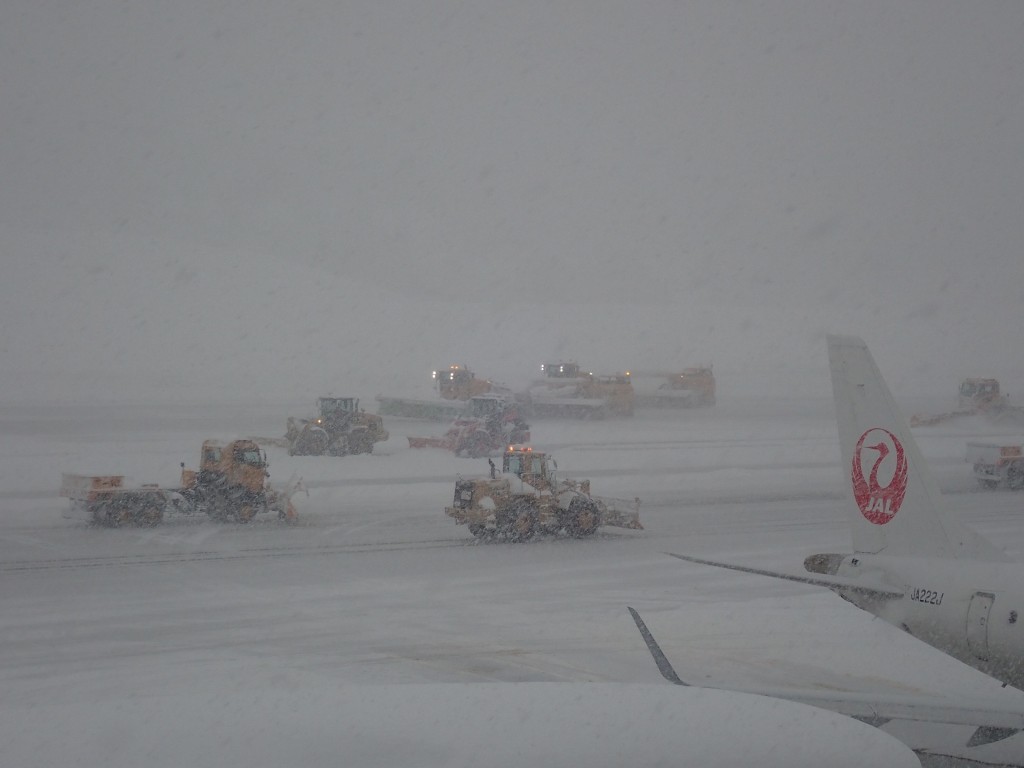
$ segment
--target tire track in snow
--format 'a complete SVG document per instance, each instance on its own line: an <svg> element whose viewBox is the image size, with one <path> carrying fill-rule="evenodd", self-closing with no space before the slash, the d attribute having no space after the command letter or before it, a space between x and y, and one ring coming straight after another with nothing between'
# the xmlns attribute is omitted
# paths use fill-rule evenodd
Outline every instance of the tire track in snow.
<svg viewBox="0 0 1024 768"><path fill-rule="evenodd" d="M240 560L260 558L388 552L405 550L446 548L472 546L476 540L450 539L438 540L327 545L291 546L248 548L229 552L221 551L201 551L170 554L134 555L115 555L88 557L59 558L42 560L0 562L0 572L34 571L64 569L118 567L145 565L177 564L191 562Z"/></svg>

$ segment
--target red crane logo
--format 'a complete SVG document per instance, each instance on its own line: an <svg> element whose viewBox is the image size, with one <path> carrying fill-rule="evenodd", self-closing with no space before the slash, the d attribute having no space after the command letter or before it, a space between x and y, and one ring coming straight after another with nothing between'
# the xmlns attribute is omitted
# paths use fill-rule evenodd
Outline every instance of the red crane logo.
<svg viewBox="0 0 1024 768"><path fill-rule="evenodd" d="M891 432L882 428L871 428L860 437L853 456L852 469L852 480L854 497L864 517L873 524L883 525L889 522L899 510L907 489L908 466L903 446ZM870 463L870 470L866 480L864 470ZM889 478L883 486L880 476Z"/></svg>

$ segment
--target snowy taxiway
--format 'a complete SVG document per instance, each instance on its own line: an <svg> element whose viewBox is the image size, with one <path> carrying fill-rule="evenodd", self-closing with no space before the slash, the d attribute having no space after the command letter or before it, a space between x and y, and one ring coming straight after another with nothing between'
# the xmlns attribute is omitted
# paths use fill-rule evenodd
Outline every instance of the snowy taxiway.
<svg viewBox="0 0 1024 768"><path fill-rule="evenodd" d="M242 527L183 516L154 529L101 529L63 517L67 502L55 495L61 472L125 473L140 482L176 483L178 462L195 463L202 439L280 435L296 403L248 408L209 405L0 407L0 742L10 757L72 762L83 737L116 762L124 742L111 724L153 730L152 750L160 750L159 726L174 710L158 702L187 701L190 723L235 722L224 701L251 702L253 715L271 727L274 709L322 706L325 689L386 684L541 682L663 684L625 607L638 608L679 672L695 683L740 683L980 697L1018 707L1024 698L820 589L682 563L663 554L676 551L798 571L809 552L848 550L842 479L830 402L728 402L707 410L639 413L636 418L593 422L538 421L531 425L535 444L555 454L561 476L591 478L594 494L640 499L644 531L603 530L591 540L543 539L525 544L479 543L444 515L456 474L482 474L487 462L406 447L405 435L424 433L423 422L387 419L391 437L370 456L289 458L281 447L268 447L272 480L284 481L295 471L304 476L310 495L296 498L302 521L292 527L267 518ZM972 421L917 430L919 442L941 484L973 526L1017 556L1024 550L1024 494L978 491L962 456L966 440L1002 433L986 423ZM960 753L971 729L891 725L886 729L920 749ZM973 760L1024 763L1024 735L969 751ZM97 742L89 722L111 731ZM625 709L619 727L627 734L632 714Z"/></svg>

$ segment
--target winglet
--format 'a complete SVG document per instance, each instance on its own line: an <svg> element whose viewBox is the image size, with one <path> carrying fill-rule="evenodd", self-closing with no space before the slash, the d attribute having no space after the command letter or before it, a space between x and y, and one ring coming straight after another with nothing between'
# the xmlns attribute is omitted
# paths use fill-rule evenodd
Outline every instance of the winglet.
<svg viewBox="0 0 1024 768"><path fill-rule="evenodd" d="M785 688L779 689L763 688L707 686L721 690L731 690L793 701L841 713L873 726L880 727L893 720L899 720L977 726L966 746L974 747L992 743L1008 738L1022 731L1024 713L1009 709L992 709L989 702L958 700L958 705L950 707L932 697L876 694ZM662 676L671 683L693 688L680 678L636 610L628 608Z"/></svg>
<svg viewBox="0 0 1024 768"><path fill-rule="evenodd" d="M637 611L627 606L660 672L665 679L674 684L688 687L688 684L679 677Z"/></svg>

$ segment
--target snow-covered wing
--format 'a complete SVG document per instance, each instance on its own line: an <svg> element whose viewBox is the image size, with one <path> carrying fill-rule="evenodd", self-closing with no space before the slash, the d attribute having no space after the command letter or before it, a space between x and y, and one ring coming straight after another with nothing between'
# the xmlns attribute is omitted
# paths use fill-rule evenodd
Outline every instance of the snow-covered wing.
<svg viewBox="0 0 1024 768"><path fill-rule="evenodd" d="M1024 708L1009 708L987 700L957 698L956 704L950 704L938 697L838 691L821 691L808 689L749 686L715 686L704 682L698 687L730 690L798 702L843 714L876 726L896 720L971 726L977 728L966 746L976 746L1001 740L1024 730ZM629 610L660 672L665 679L677 685L693 687L678 675L637 611L630 606Z"/></svg>
<svg viewBox="0 0 1024 768"><path fill-rule="evenodd" d="M678 559L695 563L748 573L840 590L861 596L879 599L898 599L904 597L904 592L879 585L873 586L845 578L822 575L801 575L772 571L734 564L708 560L687 555L672 553L665 553Z"/></svg>

